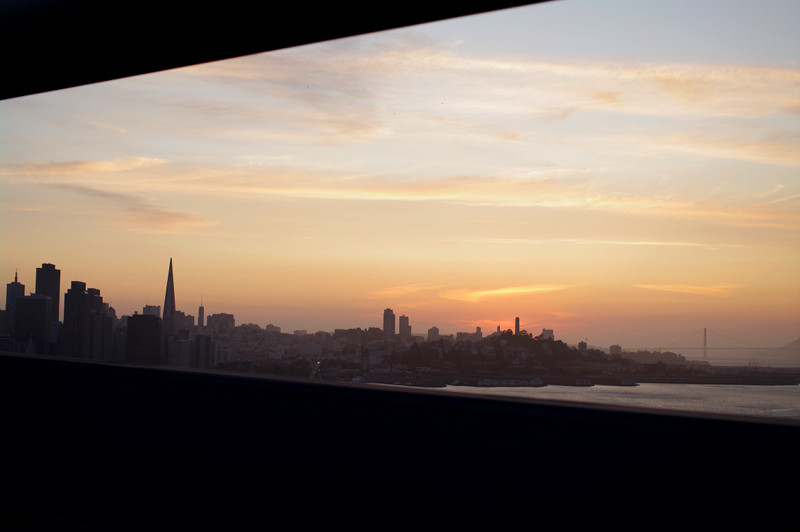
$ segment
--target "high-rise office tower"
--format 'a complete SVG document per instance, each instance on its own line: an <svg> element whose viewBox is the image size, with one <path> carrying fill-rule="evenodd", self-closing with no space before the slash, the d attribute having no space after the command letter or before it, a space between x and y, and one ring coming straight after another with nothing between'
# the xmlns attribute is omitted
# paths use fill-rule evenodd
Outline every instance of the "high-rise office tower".
<svg viewBox="0 0 800 532"><path fill-rule="evenodd" d="M383 326L384 340L388 342L393 342L395 334L395 316L391 308L384 309L383 322Z"/></svg>
<svg viewBox="0 0 800 532"><path fill-rule="evenodd" d="M43 263L41 267L36 269L36 286L35 293L39 295L46 296L51 298L50 313L48 320L49 325L60 320L60 270L56 269L53 264Z"/></svg>
<svg viewBox="0 0 800 532"><path fill-rule="evenodd" d="M73 281L65 296L63 335L63 355L94 360L100 360L107 361L111 359L113 342L113 318L109 307L105 305L99 289L93 288L86 288L85 282Z"/></svg>
<svg viewBox="0 0 800 532"><path fill-rule="evenodd" d="M204 321L204 307L201 300L201 303L198 309L198 327L203 328L205 324Z"/></svg>
<svg viewBox="0 0 800 532"><path fill-rule="evenodd" d="M6 314L6 331L13 336L15 333L15 318L16 300L19 298L24 297L25 285L18 282L18 277L15 271L15 278L13 282L7 283L6 298L6 304L5 308Z"/></svg>
<svg viewBox="0 0 800 532"><path fill-rule="evenodd" d="M409 324L409 318L402 314L399 318L399 334L401 343L406 343L410 340L411 336L411 328Z"/></svg>
<svg viewBox="0 0 800 532"><path fill-rule="evenodd" d="M175 334L175 310L176 312L175 297L173 275L173 269L172 258L170 258L170 262L163 309L162 315L161 332L162 336L171 336Z"/></svg>
<svg viewBox="0 0 800 532"><path fill-rule="evenodd" d="M161 364L161 321L158 316L141 314L136 314L128 317L127 333L126 340L126 360L129 362L151 364Z"/></svg>
<svg viewBox="0 0 800 532"><path fill-rule="evenodd" d="M520 324L519 317L516 317L515 320L515 335L519 335L520 331Z"/></svg>
<svg viewBox="0 0 800 532"><path fill-rule="evenodd" d="M84 356L84 352L88 350L85 342L88 337L89 328L86 287L85 282L72 281L70 287L65 294L63 338L63 354L67 356L74 356L79 357Z"/></svg>
<svg viewBox="0 0 800 532"><path fill-rule="evenodd" d="M39 354L46 355L50 354L50 343L48 317L50 313L51 299L47 296L33 294L17 298L15 306L15 324L14 337L16 345L16 351L31 354Z"/></svg>

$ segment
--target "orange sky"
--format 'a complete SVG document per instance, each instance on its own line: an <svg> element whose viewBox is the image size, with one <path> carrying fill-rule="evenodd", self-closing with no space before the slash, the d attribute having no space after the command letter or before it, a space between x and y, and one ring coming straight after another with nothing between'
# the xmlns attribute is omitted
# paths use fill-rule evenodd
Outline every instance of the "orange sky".
<svg viewBox="0 0 800 532"><path fill-rule="evenodd" d="M711 25L694 3L680 46L658 28L681 19L681 3L603 4L622 9L603 35L574 15L593 9L590 2L567 1L420 26L0 102L0 273L34 288L35 267L50 261L62 270L62 293L74 279L99 289L121 316L162 302L169 258L174 258L177 307L194 315L202 299L208 314L230 311L240 323L277 324L287 331L380 326L384 307L409 316L415 335L437 325L443 333L512 327L516 315L530 332L552 327L559 339L600 345L659 347L705 327L760 345L781 345L800 337L800 36L788 2L740 3Z"/></svg>

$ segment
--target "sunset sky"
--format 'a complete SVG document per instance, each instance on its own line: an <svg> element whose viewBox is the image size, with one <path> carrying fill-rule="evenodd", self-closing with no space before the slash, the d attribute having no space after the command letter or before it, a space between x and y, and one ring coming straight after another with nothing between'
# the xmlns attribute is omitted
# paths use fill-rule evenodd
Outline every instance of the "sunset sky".
<svg viewBox="0 0 800 532"><path fill-rule="evenodd" d="M0 273L5 284L18 273L28 292L35 288L35 268L48 261L62 271L62 295L74 279L96 288L120 315L141 311L144 304L163 304L169 258L173 258L177 308L195 316L202 299L207 315L227 311L240 323L276 324L286 331L381 326L384 307L409 316L414 335L436 326L444 333L513 328L515 315L534 334L548 327L569 344L663 347L704 327L757 345L780 346L800 337L800 4L796 1L681 1L564 0L201 65L0 102Z"/></svg>

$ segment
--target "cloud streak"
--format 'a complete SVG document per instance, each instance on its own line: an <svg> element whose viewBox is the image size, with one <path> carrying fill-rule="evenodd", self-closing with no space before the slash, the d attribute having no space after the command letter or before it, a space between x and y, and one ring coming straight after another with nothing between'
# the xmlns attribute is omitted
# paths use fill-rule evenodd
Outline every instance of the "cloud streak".
<svg viewBox="0 0 800 532"><path fill-rule="evenodd" d="M91 198L110 202L127 214L129 224L139 230L150 232L175 233L208 226L213 224L193 214L184 212L169 210L158 206L144 198L135 195L108 191L87 186L67 183L40 183L40 186L76 194Z"/></svg>
<svg viewBox="0 0 800 532"><path fill-rule="evenodd" d="M695 295L719 297L727 297L733 295L733 291L740 285L695 285L673 284L636 284L634 287L649 290L671 292Z"/></svg>
<svg viewBox="0 0 800 532"><path fill-rule="evenodd" d="M544 284L540 285L533 285L506 287L484 290L457 289L448 291L440 294L441 298L467 302L478 302L488 298L521 296L545 293L569 289L571 286L563 284Z"/></svg>

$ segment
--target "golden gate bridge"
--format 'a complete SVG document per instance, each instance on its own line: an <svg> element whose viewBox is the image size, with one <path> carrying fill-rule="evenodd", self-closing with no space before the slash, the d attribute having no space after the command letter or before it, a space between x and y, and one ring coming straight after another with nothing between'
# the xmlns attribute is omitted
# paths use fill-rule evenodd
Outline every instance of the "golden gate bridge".
<svg viewBox="0 0 800 532"><path fill-rule="evenodd" d="M659 347L657 351L662 351L670 349L683 350L702 350L703 354L703 358L707 358L709 350L745 350L750 351L759 350L785 350L785 347L769 347L748 342L730 337L722 333L705 328L694 332L683 338L663 347ZM710 346L708 342L708 333L710 332L725 339L742 344L748 345L724 346ZM691 338L699 335L702 332L703 346L681 346L677 345Z"/></svg>

